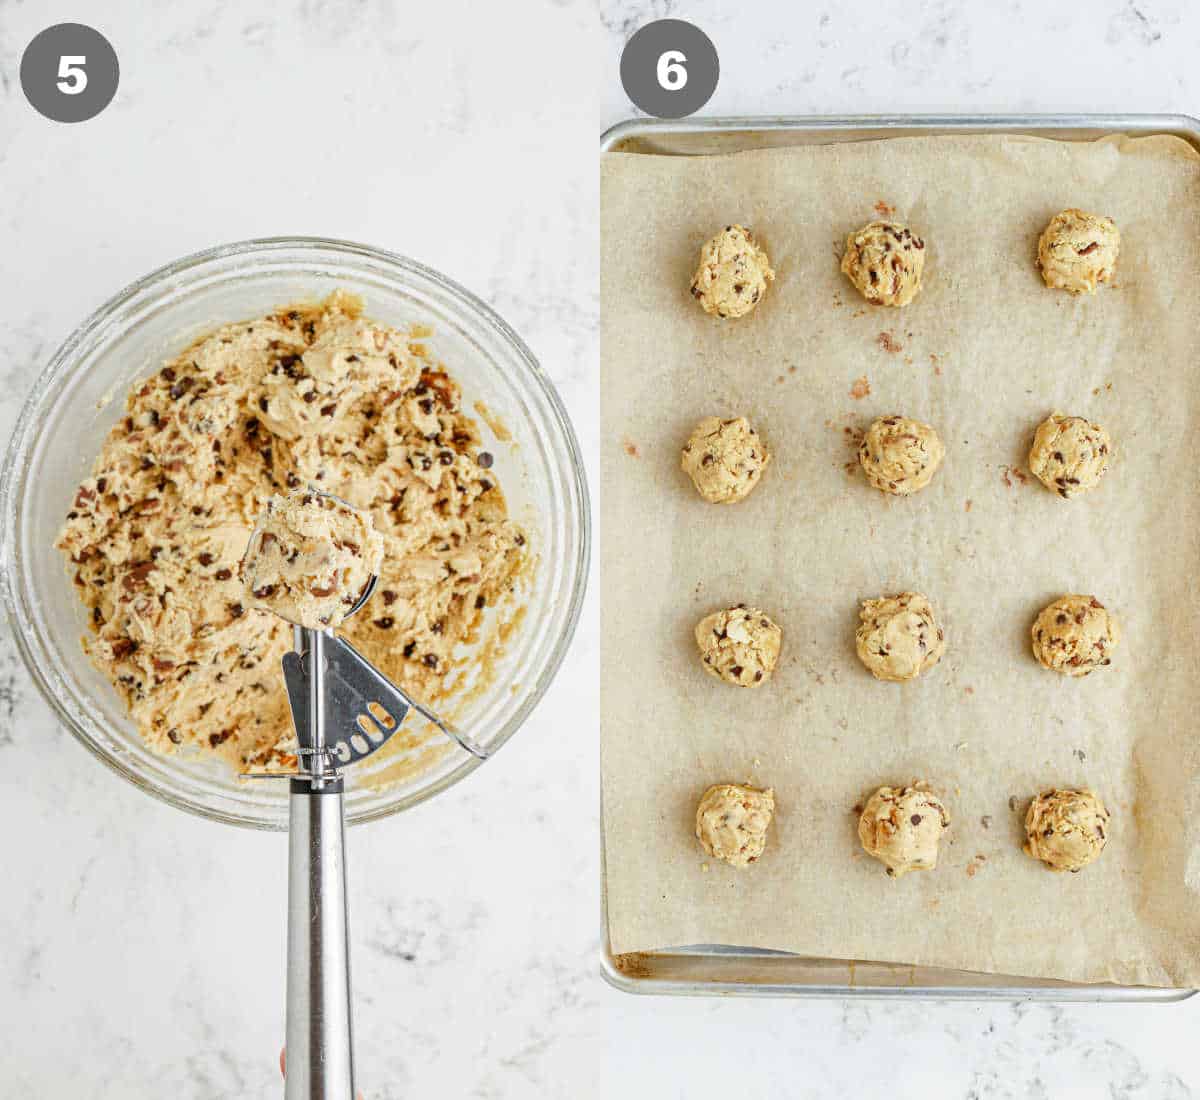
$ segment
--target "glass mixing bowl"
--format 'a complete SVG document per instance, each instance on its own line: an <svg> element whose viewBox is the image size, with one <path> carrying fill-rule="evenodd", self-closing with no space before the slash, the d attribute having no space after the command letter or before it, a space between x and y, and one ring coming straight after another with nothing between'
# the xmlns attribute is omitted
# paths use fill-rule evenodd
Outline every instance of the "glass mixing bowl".
<svg viewBox="0 0 1200 1100"><path fill-rule="evenodd" d="M31 390L8 448L0 488L0 579L22 657L42 693L71 731L93 754L140 788L174 805L210 818L264 829L287 826L287 783L272 780L242 781L217 761L159 756L146 749L116 692L81 652L87 620L54 542L79 481L87 474L111 425L124 413L124 397L131 384L194 340L224 323L258 316L288 302L322 297L340 287L362 296L370 318L389 324L424 323L434 330L430 348L462 386L465 409L483 401L500 435L480 421L513 517L527 527L540 561L524 599L525 615L504 646L489 684L453 708L454 719L494 752L518 729L542 696L564 656L578 619L586 581L590 526L582 461L570 421L549 379L516 333L482 301L445 277L409 259L357 244L306 237L240 242L192 255L152 273L114 296L65 341ZM431 740L407 763L384 751L355 766L347 795L347 817L352 822L374 819L417 804L469 774L480 762L460 750Z"/></svg>

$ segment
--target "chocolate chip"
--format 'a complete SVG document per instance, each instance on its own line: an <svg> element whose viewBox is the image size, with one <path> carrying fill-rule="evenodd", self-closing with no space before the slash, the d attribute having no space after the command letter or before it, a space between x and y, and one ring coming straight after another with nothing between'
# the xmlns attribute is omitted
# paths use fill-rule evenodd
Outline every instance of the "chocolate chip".
<svg viewBox="0 0 1200 1100"><path fill-rule="evenodd" d="M239 602L229 605L228 609L230 614L234 619L241 617L244 612L244 606Z"/></svg>
<svg viewBox="0 0 1200 1100"><path fill-rule="evenodd" d="M161 372L162 377L168 382L174 382L176 379L176 373L172 367L165 367Z"/></svg>
<svg viewBox="0 0 1200 1100"><path fill-rule="evenodd" d="M913 826L917 826L921 823L922 819L921 815L917 814L913 814L910 819L910 821Z"/></svg>
<svg viewBox="0 0 1200 1100"><path fill-rule="evenodd" d="M485 607L486 601L484 596L480 595L476 597L475 605L476 611Z"/></svg>
<svg viewBox="0 0 1200 1100"><path fill-rule="evenodd" d="M214 560L214 558L212 554L208 552L202 552L199 556L199 561L201 565L206 566L211 565Z"/></svg>
<svg viewBox="0 0 1200 1100"><path fill-rule="evenodd" d="M384 616L374 621L374 625L381 630L390 630L394 625L394 619L390 616Z"/></svg>
<svg viewBox="0 0 1200 1100"><path fill-rule="evenodd" d="M331 403L321 407L320 411L321 415L331 417L333 416L336 410L336 403Z"/></svg>
<svg viewBox="0 0 1200 1100"><path fill-rule="evenodd" d="M398 597L397 592L390 590L383 590L381 594L385 605L389 606L396 601Z"/></svg>
<svg viewBox="0 0 1200 1100"><path fill-rule="evenodd" d="M411 658L415 651L416 645L415 641L407 643L403 650L403 656L406 658Z"/></svg>
<svg viewBox="0 0 1200 1100"><path fill-rule="evenodd" d="M214 576L216 580L221 581L227 580L232 577L232 573L230 569L226 568L222 568L215 573Z"/></svg>
<svg viewBox="0 0 1200 1100"><path fill-rule="evenodd" d="M426 666L432 669L438 667L438 658L436 654L429 653L424 655L423 662Z"/></svg>
<svg viewBox="0 0 1200 1100"><path fill-rule="evenodd" d="M494 460L493 456L489 452L481 451L477 457L477 464L482 468L487 469L492 467Z"/></svg>

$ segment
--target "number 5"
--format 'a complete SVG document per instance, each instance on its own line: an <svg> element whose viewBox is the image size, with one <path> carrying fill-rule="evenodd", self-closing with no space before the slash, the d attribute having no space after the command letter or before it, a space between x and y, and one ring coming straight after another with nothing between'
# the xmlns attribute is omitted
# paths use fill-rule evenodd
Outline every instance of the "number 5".
<svg viewBox="0 0 1200 1100"><path fill-rule="evenodd" d="M59 60L57 88L64 94L73 95L83 92L87 85L88 80L87 75L82 66L86 64L86 55L63 55Z"/></svg>
<svg viewBox="0 0 1200 1100"><path fill-rule="evenodd" d="M688 59L680 50L670 50L663 53L658 60L656 74L659 85L665 90L674 91L682 89L687 83L688 75L683 63Z"/></svg>

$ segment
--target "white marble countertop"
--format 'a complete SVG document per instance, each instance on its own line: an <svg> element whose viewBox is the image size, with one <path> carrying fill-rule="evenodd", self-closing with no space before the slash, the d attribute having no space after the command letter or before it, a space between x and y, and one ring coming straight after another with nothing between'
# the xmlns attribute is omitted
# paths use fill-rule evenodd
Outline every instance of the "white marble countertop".
<svg viewBox="0 0 1200 1100"><path fill-rule="evenodd" d="M674 14L701 24L718 44L724 76L705 114L1099 110L1200 112L1200 12L1182 0L841 2L617 0L585 0L446 1L422 7L383 0L210 0L172 5L113 0L88 18L114 42L124 70L117 100L93 123L57 127L31 112L15 78L22 49L43 26L81 17L78 4L0 0L0 256L8 276L0 325L0 435L5 437L45 358L77 321L128 280L174 257L219 241L285 232L365 240L418 257L484 294L527 339L561 389L592 467L597 453L596 142L600 129L632 113L615 76L622 41L645 20ZM703 1097L735 1087L739 1095L826 1096L838 1090L968 1098L1109 1096L1126 1100L1180 1100L1200 1085L1190 1041L1200 1024L1200 999L1171 1007L688 1000L626 997L599 978L596 601L556 684L521 735L482 771L429 805L349 834L359 1065L368 1100L408 1097ZM0 1096L204 1099L277 1095L284 968L285 840L205 823L157 804L101 770L53 720L0 627L0 829L7 838L0 902Z"/></svg>

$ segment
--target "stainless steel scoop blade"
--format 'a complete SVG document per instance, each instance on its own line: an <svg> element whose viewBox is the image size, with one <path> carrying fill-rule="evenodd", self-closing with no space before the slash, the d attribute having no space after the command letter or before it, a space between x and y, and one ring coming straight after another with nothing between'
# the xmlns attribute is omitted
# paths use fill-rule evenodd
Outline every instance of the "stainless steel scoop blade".
<svg viewBox="0 0 1200 1100"><path fill-rule="evenodd" d="M389 680L345 640L331 634L305 631L297 627L296 649L282 657L285 680L299 745L316 744L309 714L309 666L324 664L324 729L320 742L331 760L342 766L359 761L380 748L399 727L409 710L415 710L466 751L483 760L489 755L483 748L408 695ZM306 639L301 632L319 635L319 643Z"/></svg>

